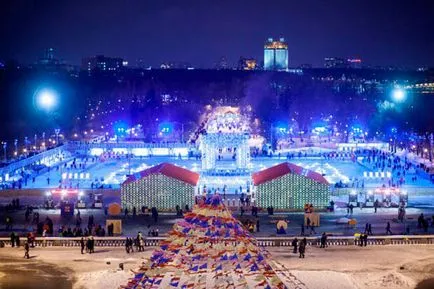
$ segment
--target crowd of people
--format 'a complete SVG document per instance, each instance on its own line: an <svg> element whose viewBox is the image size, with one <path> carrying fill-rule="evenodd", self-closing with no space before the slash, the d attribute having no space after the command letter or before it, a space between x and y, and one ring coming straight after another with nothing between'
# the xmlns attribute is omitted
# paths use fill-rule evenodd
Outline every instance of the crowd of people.
<svg viewBox="0 0 434 289"><path fill-rule="evenodd" d="M371 168L372 170L377 171L385 172L387 171L391 173L391 178L385 178L386 183L383 184L384 187L402 187L407 181L407 177L411 175L411 182L413 183L417 181L416 169L417 170L419 166L414 164L405 157L400 157L391 152L386 152L381 150L375 149L364 151L365 155L363 160L363 164Z"/></svg>
<svg viewBox="0 0 434 289"><path fill-rule="evenodd" d="M55 168L58 172L62 163L69 157L70 153L65 151L60 154L55 154L41 161L41 164L32 167L25 170L21 169L17 174L13 176L9 176L9 181L1 182L0 189L21 189L28 186L31 180L31 184L33 184L36 182L37 176L44 172L50 172L52 168ZM4 181L6 176L1 176ZM50 181L48 177L48 186Z"/></svg>
<svg viewBox="0 0 434 289"><path fill-rule="evenodd" d="M127 254L135 252L134 251L134 247L136 252L142 252L144 251L145 243L145 239L141 231L140 230L135 238L127 237L126 236L125 243L125 249ZM153 229L155 228L150 229L150 226L148 226L148 236L157 237L158 237L159 233L159 229L157 228Z"/></svg>

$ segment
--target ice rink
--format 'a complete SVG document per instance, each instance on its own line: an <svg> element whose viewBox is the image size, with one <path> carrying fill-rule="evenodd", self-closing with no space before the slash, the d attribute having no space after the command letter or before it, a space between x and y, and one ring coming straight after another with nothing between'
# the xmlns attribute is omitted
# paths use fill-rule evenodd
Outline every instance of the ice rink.
<svg viewBox="0 0 434 289"><path fill-rule="evenodd" d="M169 162L184 168L200 173L201 165L201 160L173 157L152 157L128 159L124 157L103 159L90 157L86 159L76 158L76 168L71 168L72 158L65 163L58 165L53 165L51 169L35 177L34 182L31 177L22 188L57 188L61 184L63 188L77 188L90 188L92 184L100 186L116 188L125 180L127 175L138 172L163 162ZM287 161L291 162L306 169L321 173L332 185L340 181L356 188L362 187L373 188L388 184L383 178L364 178L364 173L371 171L360 163L345 159L326 159L317 157L301 158L296 157L289 160L284 157L262 158L252 158L249 168L250 172L256 172ZM226 185L230 188L244 187L250 179L250 174L234 175L206 176L202 174L200 182L216 188ZM406 174L404 188L432 188L433 184L429 180L418 176L416 181L411 180L414 174ZM217 168L224 171L235 169L235 161L229 160L217 161Z"/></svg>

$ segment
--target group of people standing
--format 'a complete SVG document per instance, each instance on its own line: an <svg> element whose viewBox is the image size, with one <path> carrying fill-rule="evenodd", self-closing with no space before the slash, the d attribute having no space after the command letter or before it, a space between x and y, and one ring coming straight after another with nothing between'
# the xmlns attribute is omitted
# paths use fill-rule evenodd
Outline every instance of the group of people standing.
<svg viewBox="0 0 434 289"><path fill-rule="evenodd" d="M138 232L138 233L135 239L128 237L126 238L125 245L126 253L134 252L134 247L132 246L135 246L137 251L139 252L143 252L144 251L145 241L141 232Z"/></svg>
<svg viewBox="0 0 434 289"><path fill-rule="evenodd" d="M293 253L295 254L299 253L299 258L305 258L306 247L307 245L307 240L308 239L304 238L300 241L299 242L297 238L294 238L292 242L293 249Z"/></svg>
<svg viewBox="0 0 434 289"><path fill-rule="evenodd" d="M94 253L95 241L93 237L94 236L89 236L85 240L83 236L80 240L81 254L84 254L84 252L89 253L89 254Z"/></svg>

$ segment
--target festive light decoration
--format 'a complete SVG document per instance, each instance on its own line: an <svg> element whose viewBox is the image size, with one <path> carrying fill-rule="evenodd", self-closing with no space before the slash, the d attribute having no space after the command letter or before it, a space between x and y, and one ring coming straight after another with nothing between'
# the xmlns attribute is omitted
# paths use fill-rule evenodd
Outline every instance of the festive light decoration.
<svg viewBox="0 0 434 289"><path fill-rule="evenodd" d="M194 206L193 211L184 215L184 219L176 223L166 239L160 243L160 249L153 252L149 262L145 262L124 288L196 288L200 289L211 288L275 288L279 289L290 288L299 288L286 270L275 263L267 262L270 256L268 252L258 247L255 240L222 204L218 194L206 199L201 199L198 205Z"/></svg>
<svg viewBox="0 0 434 289"><path fill-rule="evenodd" d="M194 198L195 188L199 179L199 175L195 173L168 163L163 163L138 173L131 175L121 186L121 201L123 208L128 208L130 211L134 206L138 209L144 206L151 207L155 207L160 210L175 210L175 206L185 207L185 205L192 206L194 202Z"/></svg>
<svg viewBox="0 0 434 289"><path fill-rule="evenodd" d="M206 171L207 170L211 170L216 168L217 149L220 148L236 148L236 165L237 169L246 169L250 162L250 150L248 144L249 134L245 133L211 133L211 134L202 135L200 148L202 153L202 169Z"/></svg>
<svg viewBox="0 0 434 289"><path fill-rule="evenodd" d="M305 204L312 204L317 208L324 208L329 205L330 195L330 189L327 180L321 175L290 163L283 163L256 173L252 176L255 187L256 195L256 202L259 207L272 207L276 209L303 209Z"/></svg>
<svg viewBox="0 0 434 289"><path fill-rule="evenodd" d="M240 109L236 107L217 107L209 117L206 124L206 134L201 135L200 144L200 148L202 155L202 170L207 171L216 169L217 149L230 148L234 148L234 153L236 157L236 169L247 169L250 163L250 150L248 142L250 137L250 123L248 117L240 113Z"/></svg>

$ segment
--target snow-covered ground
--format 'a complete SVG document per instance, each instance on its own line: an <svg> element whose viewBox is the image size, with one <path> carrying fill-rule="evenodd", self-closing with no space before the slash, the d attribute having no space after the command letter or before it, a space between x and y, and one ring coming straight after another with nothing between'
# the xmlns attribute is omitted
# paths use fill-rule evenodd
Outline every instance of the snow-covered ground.
<svg viewBox="0 0 434 289"><path fill-rule="evenodd" d="M307 247L306 259L299 259L297 255L291 253L291 248L271 248L270 252L277 267L286 271L291 277L299 282L300 288L321 289L344 288L353 289L407 289L414 288L423 280L431 279L430 287L423 288L434 288L434 245L415 245L391 246L351 247L331 247L324 249L313 247ZM152 249L148 247L144 253L126 254L124 248L96 248L95 254L89 255L80 255L80 248L35 248L30 251L32 258L28 260L23 259L23 249L0 248L0 288L19 288L13 285L21 284L14 278L21 279L24 273L28 288L53 288L49 282L59 282L60 278L68 279L69 283L63 288L75 288L80 289L93 288L117 288L121 285L126 283L133 274L130 270L134 270L151 255ZM34 271L37 267L45 267L44 276L37 275ZM124 263L124 270L119 270L119 263Z"/></svg>

